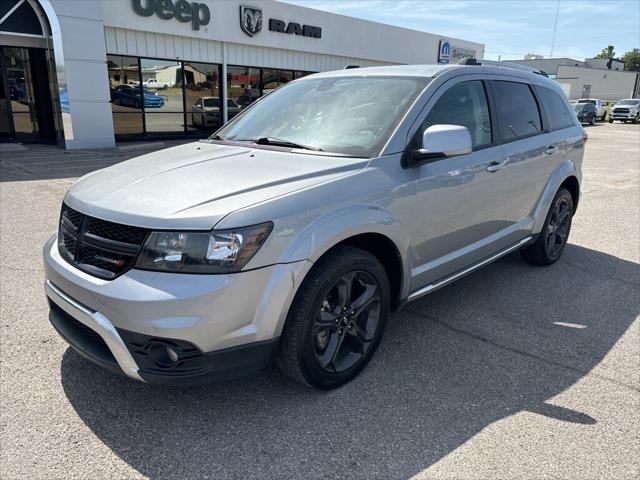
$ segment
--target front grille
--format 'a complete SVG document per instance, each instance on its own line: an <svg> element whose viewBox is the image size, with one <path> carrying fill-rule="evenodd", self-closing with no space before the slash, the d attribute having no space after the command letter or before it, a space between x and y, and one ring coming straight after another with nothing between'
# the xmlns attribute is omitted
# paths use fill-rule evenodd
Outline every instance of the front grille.
<svg viewBox="0 0 640 480"><path fill-rule="evenodd" d="M630 110L627 108L614 108L613 111L613 113L622 113L626 114L630 113Z"/></svg>
<svg viewBox="0 0 640 480"><path fill-rule="evenodd" d="M100 237L112 240L138 245L142 244L147 234L147 230L142 228L122 225L102 220L95 218L91 218L89 222L88 233Z"/></svg>
<svg viewBox="0 0 640 480"><path fill-rule="evenodd" d="M113 279L129 270L134 266L138 253L148 234L148 230L138 227L119 224L85 215L63 204L61 215L58 239L59 252L63 258L85 272L104 279Z"/></svg>

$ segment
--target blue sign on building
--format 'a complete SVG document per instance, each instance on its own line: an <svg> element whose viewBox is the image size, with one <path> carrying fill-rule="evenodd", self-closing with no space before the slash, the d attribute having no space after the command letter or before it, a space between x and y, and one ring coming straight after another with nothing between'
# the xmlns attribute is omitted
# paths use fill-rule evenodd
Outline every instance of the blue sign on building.
<svg viewBox="0 0 640 480"><path fill-rule="evenodd" d="M439 44L438 63L443 64L448 64L450 61L451 51L451 47L449 42L445 40L441 40Z"/></svg>

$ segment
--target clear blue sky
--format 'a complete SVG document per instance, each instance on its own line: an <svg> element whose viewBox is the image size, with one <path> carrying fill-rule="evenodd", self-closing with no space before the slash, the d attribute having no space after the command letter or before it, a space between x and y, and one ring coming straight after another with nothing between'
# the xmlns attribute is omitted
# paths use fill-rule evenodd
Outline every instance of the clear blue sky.
<svg viewBox="0 0 640 480"><path fill-rule="evenodd" d="M332 12L438 34L445 36L461 38L486 44L486 59L521 59L527 52L550 56L554 24L558 7L558 0L376 0L283 0L287 2ZM553 56L580 59L594 56L608 45L614 45L617 56L633 48L640 48L640 0L560 0L556 37Z"/></svg>

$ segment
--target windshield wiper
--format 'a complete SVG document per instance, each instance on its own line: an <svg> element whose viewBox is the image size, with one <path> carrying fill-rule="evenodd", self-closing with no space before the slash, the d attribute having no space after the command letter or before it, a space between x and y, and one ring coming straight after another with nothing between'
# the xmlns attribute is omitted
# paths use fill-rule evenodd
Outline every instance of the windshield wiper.
<svg viewBox="0 0 640 480"><path fill-rule="evenodd" d="M315 146L296 143L286 140L273 137L262 137L258 139L243 139L237 141L244 141L251 142L262 145L268 145L289 147L293 148L309 150L316 151L323 151L323 149L319 147Z"/></svg>
<svg viewBox="0 0 640 480"><path fill-rule="evenodd" d="M216 134L217 135L213 135L208 139L213 140L223 141L227 140L225 138L221 136Z"/></svg>

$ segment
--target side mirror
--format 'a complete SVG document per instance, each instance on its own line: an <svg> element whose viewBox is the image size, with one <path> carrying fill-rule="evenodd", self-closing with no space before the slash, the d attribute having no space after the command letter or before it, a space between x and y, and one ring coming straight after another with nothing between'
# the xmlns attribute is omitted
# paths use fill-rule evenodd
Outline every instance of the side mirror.
<svg viewBox="0 0 640 480"><path fill-rule="evenodd" d="M427 160L467 154L472 152L472 142L470 133L466 127L455 125L442 124L428 127L423 133L422 144L422 149L410 151L410 164L417 164Z"/></svg>

